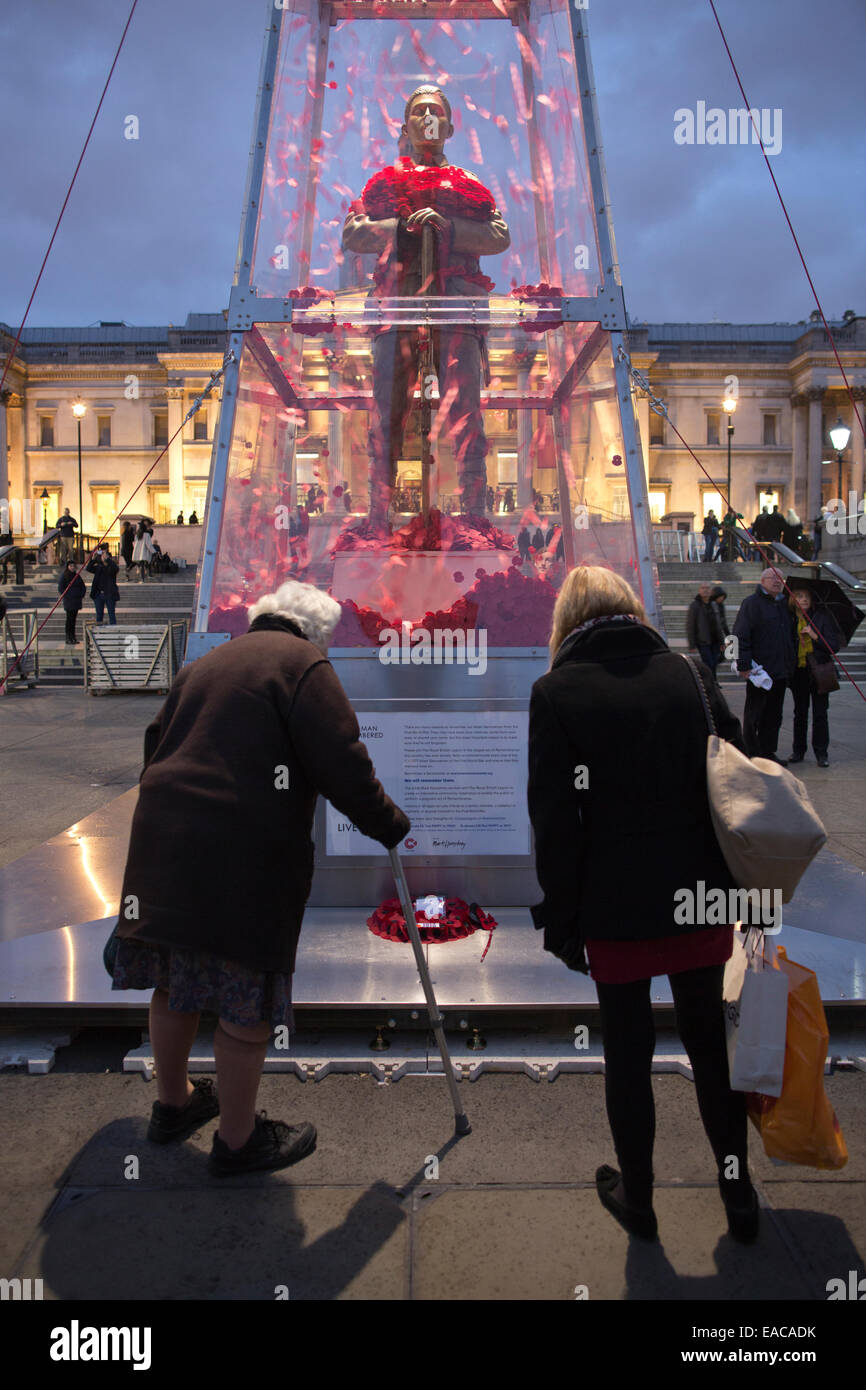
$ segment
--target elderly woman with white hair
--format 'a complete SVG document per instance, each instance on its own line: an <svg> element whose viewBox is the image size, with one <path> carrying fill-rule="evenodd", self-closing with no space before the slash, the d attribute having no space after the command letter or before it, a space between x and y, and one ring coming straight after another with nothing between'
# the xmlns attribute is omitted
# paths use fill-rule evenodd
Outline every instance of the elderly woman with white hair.
<svg viewBox="0 0 866 1390"><path fill-rule="evenodd" d="M312 821L318 793L368 835L389 850L407 835L411 824L378 782L351 705L325 653L341 612L338 602L312 587L292 580L251 607L249 630L182 669L145 737L145 756L122 890L113 975L115 989L154 989L149 1014L159 1100L154 1103L148 1138L163 1143L183 1139L219 1113L208 1169L216 1176L286 1167L315 1149L316 1131L310 1123L287 1125L254 1110L268 1040L275 1025L292 1027L291 982L301 925L313 873ZM208 1077L191 1084L186 1069L202 1010L219 1015L214 1040L218 1098Z"/></svg>

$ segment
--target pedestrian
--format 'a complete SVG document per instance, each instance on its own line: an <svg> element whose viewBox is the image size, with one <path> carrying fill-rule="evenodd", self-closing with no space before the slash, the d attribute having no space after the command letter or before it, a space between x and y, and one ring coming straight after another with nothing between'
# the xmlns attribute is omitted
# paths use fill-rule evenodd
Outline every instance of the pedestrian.
<svg viewBox="0 0 866 1390"><path fill-rule="evenodd" d="M195 510L193 510L190 515L188 522L189 525L196 525L200 524Z"/></svg>
<svg viewBox="0 0 866 1390"><path fill-rule="evenodd" d="M748 757L760 756L786 765L786 760L776 756L786 688L794 673L796 659L793 622L785 600L783 580L778 570L767 567L753 593L743 600L734 623L733 632L738 644L737 670L740 677L748 681L743 720L743 733ZM770 682L769 688L761 688L750 677L753 663L762 668Z"/></svg>
<svg viewBox="0 0 866 1390"><path fill-rule="evenodd" d="M774 505L772 512L769 516L766 523L766 533L767 539L771 542L781 542L783 538L785 526L785 517L780 513L778 505Z"/></svg>
<svg viewBox="0 0 866 1390"><path fill-rule="evenodd" d="M144 582L153 556L153 532L146 518L141 518L135 533L133 553L132 557L133 563L140 566L139 582Z"/></svg>
<svg viewBox="0 0 866 1390"><path fill-rule="evenodd" d="M75 531L78 527L78 521L71 516L68 506L64 511L62 516L57 520L56 525L60 532L57 542L57 561L66 561L72 558L74 549Z"/></svg>
<svg viewBox="0 0 866 1390"><path fill-rule="evenodd" d="M684 925L674 909L684 889L699 882L727 893L734 884L713 831L706 784L707 724L691 670L649 624L644 608L626 581L608 569L591 566L573 568L562 585L553 613L550 670L533 685L529 721L529 812L535 836L536 873L545 898L531 910L535 927L544 932L544 948L596 982L604 1053L606 1106L620 1170L604 1165L595 1172L600 1202L633 1234L655 1239L653 1148L655 1121L651 1071L655 1038L651 998L652 976L668 974L679 1033L692 1065L701 1118L714 1155L731 1234L742 1240L755 1239L758 1225L757 1198L748 1176L746 1096L730 1090L723 997L724 966L733 949L733 926ZM704 664L696 660L720 736L741 749L740 727Z"/></svg>
<svg viewBox="0 0 866 1390"><path fill-rule="evenodd" d="M724 636L719 618L718 607L711 600L713 586L709 583L702 583L695 597L688 607L686 624L688 648L693 652L697 652L714 677L717 665L721 656Z"/></svg>
<svg viewBox="0 0 866 1390"><path fill-rule="evenodd" d="M360 735L358 720L325 653L341 610L334 598L291 580L250 608L250 630L181 669L145 738L144 759L120 901L137 903L136 915L118 917L114 989L154 989L150 1007L150 1037L154 1050L158 1099L154 1104L147 1137L159 1143L182 1140L219 1113L208 1166L219 1177L286 1167L311 1153L317 1131L310 1123L287 1124L256 1113L255 1102L269 1038L275 1026L292 1029L292 979L304 911L312 882L314 851L311 835L316 799L321 794L367 836L390 850L407 835L411 823L381 787ZM202 1010L219 1016L214 1041L218 1098L208 1077L190 1084L186 1068Z"/></svg>
<svg viewBox="0 0 866 1390"><path fill-rule="evenodd" d="M723 653L726 645L725 640L730 634L724 603L727 596L726 591L719 585L714 585L711 591L710 597L711 601L717 608L717 619L721 633L722 647Z"/></svg>
<svg viewBox="0 0 866 1390"><path fill-rule="evenodd" d="M797 555L800 550L800 541L802 534L802 523L794 508L790 508L786 514L781 541Z"/></svg>
<svg viewBox="0 0 866 1390"><path fill-rule="evenodd" d="M738 552L737 540L735 532L739 516L730 509L726 513L721 523L722 539L719 554L719 558L725 561L734 561Z"/></svg>
<svg viewBox="0 0 866 1390"><path fill-rule="evenodd" d="M11 528L4 531L0 532L0 551L7 547L12 547L14 543L14 538ZM2 563L3 567L2 582L5 585L8 581L8 566L10 559L14 556L14 551L11 551L3 557Z"/></svg>
<svg viewBox="0 0 866 1390"><path fill-rule="evenodd" d="M532 538L532 546L534 550L537 557L543 552L544 546L544 536L539 526L537 527Z"/></svg>
<svg viewBox="0 0 866 1390"><path fill-rule="evenodd" d="M77 616L82 607L86 593L86 585L72 562L67 561L58 580L58 591L62 596L62 604L65 614L65 640L67 645L81 645L76 633Z"/></svg>
<svg viewBox="0 0 866 1390"><path fill-rule="evenodd" d="M719 530L719 522L714 510L710 508L704 521L702 532L705 542L704 561L709 562L713 561Z"/></svg>
<svg viewBox="0 0 866 1390"><path fill-rule="evenodd" d="M554 539L556 532L555 526L551 523L544 535L544 543L545 547L550 547Z"/></svg>
<svg viewBox="0 0 866 1390"><path fill-rule="evenodd" d="M345 488L343 494L343 502L346 513L350 513L352 509L351 502L351 494L348 488Z"/></svg>
<svg viewBox="0 0 866 1390"><path fill-rule="evenodd" d="M531 542L531 536L528 526L524 525L517 537L517 546L520 558L525 565L529 560L529 553Z"/></svg>
<svg viewBox="0 0 866 1390"><path fill-rule="evenodd" d="M121 525L120 552L125 564L125 574L128 581L133 567L133 555L135 540L135 532L131 523L126 519Z"/></svg>
<svg viewBox="0 0 866 1390"><path fill-rule="evenodd" d="M820 553L822 544L825 516L822 509L816 517L813 523L813 558L817 558Z"/></svg>
<svg viewBox="0 0 866 1390"><path fill-rule="evenodd" d="M794 700L793 750L788 761L798 763L804 760L807 746L809 707L811 701L812 717L812 746L818 766L829 767L829 723L828 719L829 693L818 691L814 667L825 668L832 663L831 651L836 652L845 644L844 636L830 611L814 605L812 592L807 589L795 589L789 604L796 625L797 663L790 684Z"/></svg>
<svg viewBox="0 0 866 1390"><path fill-rule="evenodd" d="M514 496L512 488L508 487L506 490L504 496L503 509L505 513L511 513L514 509Z"/></svg>
<svg viewBox="0 0 866 1390"><path fill-rule="evenodd" d="M96 614L96 625L103 625L104 610L108 609L109 625L116 625L115 609L119 594L117 582L118 566L110 554L107 546L102 546L97 548L86 568L94 577L91 585L90 596L94 603Z"/></svg>
<svg viewBox="0 0 866 1390"><path fill-rule="evenodd" d="M176 525L183 526L184 524L184 518L182 510L178 515L176 519Z"/></svg>
<svg viewBox="0 0 866 1390"><path fill-rule="evenodd" d="M308 510L299 502L296 509L297 515L295 519L296 533L296 550L299 568L303 571L309 564L309 543L310 519Z"/></svg>

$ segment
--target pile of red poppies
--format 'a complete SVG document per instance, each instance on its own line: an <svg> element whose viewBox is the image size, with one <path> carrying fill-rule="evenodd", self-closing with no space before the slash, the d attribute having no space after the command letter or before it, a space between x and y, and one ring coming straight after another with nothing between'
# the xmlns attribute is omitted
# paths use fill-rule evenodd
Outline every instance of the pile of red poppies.
<svg viewBox="0 0 866 1390"><path fill-rule="evenodd" d="M381 523L374 523L367 518L343 530L334 545L332 555L347 551L450 551L463 552L494 549L514 550L514 539L483 516L471 514L461 515L443 515L438 509L432 508L426 525L419 513L406 525L390 535Z"/></svg>
<svg viewBox="0 0 866 1390"><path fill-rule="evenodd" d="M489 936L481 961L485 957L492 941L492 934L497 924L496 920L476 904L467 904L463 899L445 898L445 915L435 920L429 920L422 909L416 907L415 917L422 943L436 943L464 939L479 929L488 930ZM403 914L398 898L383 901L367 920L368 928L373 934L392 941L406 943L409 939Z"/></svg>

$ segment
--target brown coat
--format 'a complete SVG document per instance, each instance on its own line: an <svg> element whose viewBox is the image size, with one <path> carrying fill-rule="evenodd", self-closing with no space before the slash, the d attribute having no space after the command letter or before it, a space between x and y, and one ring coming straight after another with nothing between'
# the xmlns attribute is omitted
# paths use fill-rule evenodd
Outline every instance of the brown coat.
<svg viewBox="0 0 866 1390"><path fill-rule="evenodd" d="M391 848L407 835L411 823L383 791L361 738L358 722L334 670L318 648L285 619L259 617L247 633L219 647L180 671L160 712L145 734L145 758L122 890L118 936L213 952L258 970L293 972L299 933L313 875L312 823L317 794L321 794L368 836Z"/></svg>

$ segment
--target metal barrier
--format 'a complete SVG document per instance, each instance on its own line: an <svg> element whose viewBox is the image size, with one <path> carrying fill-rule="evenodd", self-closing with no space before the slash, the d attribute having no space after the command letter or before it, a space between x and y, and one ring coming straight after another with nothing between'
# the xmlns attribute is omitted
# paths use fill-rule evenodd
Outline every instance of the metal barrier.
<svg viewBox="0 0 866 1390"><path fill-rule="evenodd" d="M16 685L25 685L31 689L37 684L39 676L39 666L37 624L37 611L33 609L9 609L0 621L0 679L3 683L0 693L6 693Z"/></svg>
<svg viewBox="0 0 866 1390"><path fill-rule="evenodd" d="M84 628L85 688L93 695L100 695L113 690L167 692L182 663L186 643L187 621L183 620L159 624L102 625L94 622L87 623Z"/></svg>

